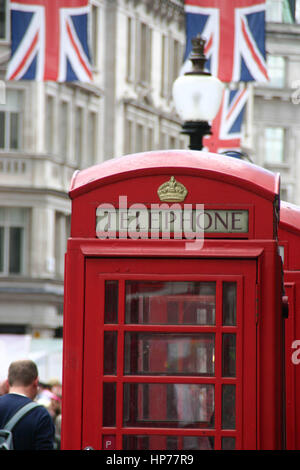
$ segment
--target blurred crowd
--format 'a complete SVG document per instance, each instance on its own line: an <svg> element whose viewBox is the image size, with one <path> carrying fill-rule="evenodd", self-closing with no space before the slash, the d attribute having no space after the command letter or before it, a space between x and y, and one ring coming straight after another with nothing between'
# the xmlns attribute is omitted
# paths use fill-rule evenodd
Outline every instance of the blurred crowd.
<svg viewBox="0 0 300 470"><path fill-rule="evenodd" d="M35 401L42 405L47 409L53 420L55 428L55 447L58 451L60 449L61 433L61 413L62 391L62 385L59 380L55 379L53 379L48 382L49 383L39 382L39 390L37 395ZM6 394L9 390L8 386L7 381L2 381L4 382L0 382L0 396Z"/></svg>
<svg viewBox="0 0 300 470"><path fill-rule="evenodd" d="M62 389L62 385L57 379L53 379L46 383L39 382L39 391L37 396L36 401L46 407L52 418L55 426L55 445L56 449L60 449L61 425L61 411Z"/></svg>

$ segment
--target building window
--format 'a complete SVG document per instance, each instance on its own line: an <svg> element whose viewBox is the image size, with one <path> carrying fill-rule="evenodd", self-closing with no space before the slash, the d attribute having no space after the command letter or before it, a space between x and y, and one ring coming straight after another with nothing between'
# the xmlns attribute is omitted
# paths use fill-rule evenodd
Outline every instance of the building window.
<svg viewBox="0 0 300 470"><path fill-rule="evenodd" d="M75 162L78 167L80 167L82 160L82 154L83 132L83 108L81 107L76 107L75 114L75 143L74 141L75 147L74 149L75 153Z"/></svg>
<svg viewBox="0 0 300 470"><path fill-rule="evenodd" d="M7 90L6 95L6 104L0 105L0 149L11 150L17 150L21 148L21 132L22 110L22 92L15 90Z"/></svg>
<svg viewBox="0 0 300 470"><path fill-rule="evenodd" d="M144 86L144 87L149 85L151 81L152 51L152 29L144 22L139 21L131 17L127 17L126 58L126 79L130 82Z"/></svg>
<svg viewBox="0 0 300 470"><path fill-rule="evenodd" d="M284 163L284 150L285 132L284 128L280 127L267 127L264 132L265 144L265 163L278 164Z"/></svg>
<svg viewBox="0 0 300 470"><path fill-rule="evenodd" d="M140 23L140 38L139 43L140 49L139 54L138 81L144 84L149 84L151 79L151 65L152 43L152 34L151 30L148 25L144 23Z"/></svg>
<svg viewBox="0 0 300 470"><path fill-rule="evenodd" d="M167 36L163 35L161 41L161 72L162 70L161 77L161 96L166 97L168 93L168 44L168 40Z"/></svg>
<svg viewBox="0 0 300 470"><path fill-rule="evenodd" d="M300 22L300 4L299 0L296 0L295 13L295 22L299 24Z"/></svg>
<svg viewBox="0 0 300 470"><path fill-rule="evenodd" d="M180 134L180 130L178 130L172 126L169 126L165 123L161 123L160 126L160 148L163 149L173 149L184 148L186 147L185 142L185 136L183 139Z"/></svg>
<svg viewBox="0 0 300 470"><path fill-rule="evenodd" d="M133 123L131 120L127 119L125 121L125 127L124 144L125 154L131 154L133 151Z"/></svg>
<svg viewBox="0 0 300 470"><path fill-rule="evenodd" d="M174 136L170 136L170 140L169 138L170 144L170 149L176 149L177 147L177 140Z"/></svg>
<svg viewBox="0 0 300 470"><path fill-rule="evenodd" d="M60 104L59 117L59 150L60 154L63 158L67 158L69 145L69 106L68 102L64 101L63 100Z"/></svg>
<svg viewBox="0 0 300 470"><path fill-rule="evenodd" d="M25 243L25 239L27 220L27 210L20 208L2 208L0 210L0 274L5 275L22 274L24 271Z"/></svg>
<svg viewBox="0 0 300 470"><path fill-rule="evenodd" d="M288 191L286 187L281 187L280 190L280 199L284 201L287 201L288 199ZM282 246L281 248L283 248Z"/></svg>
<svg viewBox="0 0 300 470"><path fill-rule="evenodd" d="M140 124L138 123L136 126L136 147L135 151L138 152L142 152L144 148L144 127Z"/></svg>
<svg viewBox="0 0 300 470"><path fill-rule="evenodd" d="M297 10L296 4L297 0L296 1L292 0L266 0L266 19L268 22L291 23L295 23L295 14Z"/></svg>
<svg viewBox="0 0 300 470"><path fill-rule="evenodd" d="M8 1L6 0L0 0L0 40L6 40L8 37L8 22L9 24L8 17Z"/></svg>
<svg viewBox="0 0 300 470"><path fill-rule="evenodd" d="M96 157L97 149L97 113L95 112L89 112L88 117L88 126L87 130L88 134L87 142L88 150L88 165L92 165L97 159Z"/></svg>
<svg viewBox="0 0 300 470"><path fill-rule="evenodd" d="M91 44L92 58L92 62L94 67L97 68L99 64L99 57L98 59L99 48L98 44L99 40L99 7L95 5L91 5Z"/></svg>
<svg viewBox="0 0 300 470"><path fill-rule="evenodd" d="M182 62L182 49L181 45L179 41L174 39L173 42L173 62L172 73L173 73L171 82L173 83L178 76Z"/></svg>
<svg viewBox="0 0 300 470"><path fill-rule="evenodd" d="M283 88L285 85L285 61L284 57L280 56L269 55L267 58L267 67L269 78L269 80L268 85L275 88Z"/></svg>
<svg viewBox="0 0 300 470"><path fill-rule="evenodd" d="M178 77L182 60L182 55L181 57L182 50L181 45L178 40L173 39L165 35L162 36L161 53L161 67L162 71L161 82L161 96L165 97L169 99L172 97L172 87L175 80Z"/></svg>
<svg viewBox="0 0 300 470"><path fill-rule="evenodd" d="M60 212L55 212L55 266L57 275L62 278L64 274L64 256L66 251L67 245L67 240L70 235L70 228L69 221L70 217Z"/></svg>
<svg viewBox="0 0 300 470"><path fill-rule="evenodd" d="M132 81L134 77L133 76L133 68L134 70L133 63L133 49L134 51L133 44L134 39L133 34L133 21L131 17L127 17L127 49L126 66L127 70L126 71L127 80Z"/></svg>
<svg viewBox="0 0 300 470"><path fill-rule="evenodd" d="M45 123L45 133L46 151L49 153L53 153L53 140L55 132L54 131L54 97L50 95L49 94L46 98L46 102Z"/></svg>
<svg viewBox="0 0 300 470"><path fill-rule="evenodd" d="M149 151L154 150L154 129L152 127L148 127L147 132L147 146L146 150Z"/></svg>
<svg viewBox="0 0 300 470"><path fill-rule="evenodd" d="M130 117L126 118L125 123L124 130L125 128L124 137L124 152L127 154L155 150L155 135L154 122L148 119L146 113L143 117L135 115L135 117L133 113L129 113Z"/></svg>

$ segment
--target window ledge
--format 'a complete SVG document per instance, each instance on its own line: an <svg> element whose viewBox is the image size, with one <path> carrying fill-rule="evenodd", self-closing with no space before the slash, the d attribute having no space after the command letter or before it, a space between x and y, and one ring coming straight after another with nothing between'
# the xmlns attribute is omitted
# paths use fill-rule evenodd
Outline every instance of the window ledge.
<svg viewBox="0 0 300 470"><path fill-rule="evenodd" d="M290 169L290 163L286 162L276 163L278 162L271 163L273 162L264 162L263 166L267 169L273 169L271 170L282 169Z"/></svg>

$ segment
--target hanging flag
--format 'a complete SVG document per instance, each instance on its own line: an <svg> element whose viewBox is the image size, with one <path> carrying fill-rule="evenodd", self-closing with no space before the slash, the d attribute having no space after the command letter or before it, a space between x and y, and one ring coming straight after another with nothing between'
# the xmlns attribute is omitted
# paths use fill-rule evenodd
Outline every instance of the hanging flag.
<svg viewBox="0 0 300 470"><path fill-rule="evenodd" d="M220 153L229 150L233 150L240 151L241 147L242 129L243 116L249 93L249 90L246 88L231 90L228 88L224 88L223 97L220 109L216 117L213 121L211 129L212 135L207 137L204 137L203 144L206 150L216 153Z"/></svg>
<svg viewBox="0 0 300 470"><path fill-rule="evenodd" d="M91 61L88 43L88 28L89 0L10 0L11 24L11 56L7 72L6 80L35 80L64 82L75 81L92 82Z"/></svg>
<svg viewBox="0 0 300 470"><path fill-rule="evenodd" d="M210 72L224 82L256 81L261 82L268 81L268 77L265 58L265 0L185 0L186 40L185 62L187 61L192 47L191 39L199 34L206 40L205 53L208 59L207 65Z"/></svg>

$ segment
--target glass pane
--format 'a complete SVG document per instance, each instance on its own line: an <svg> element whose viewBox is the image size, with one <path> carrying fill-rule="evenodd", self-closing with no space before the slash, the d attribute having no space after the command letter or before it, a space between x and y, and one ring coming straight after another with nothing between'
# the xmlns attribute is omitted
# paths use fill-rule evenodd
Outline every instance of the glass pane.
<svg viewBox="0 0 300 470"><path fill-rule="evenodd" d="M96 145L97 125L97 117L96 113L91 112L88 116L88 161L91 166L96 157Z"/></svg>
<svg viewBox="0 0 300 470"><path fill-rule="evenodd" d="M17 111L21 109L22 105L22 96L23 92L18 90L7 90L6 97L6 102L5 109L7 109L11 111Z"/></svg>
<svg viewBox="0 0 300 470"><path fill-rule="evenodd" d="M3 272L4 270L4 227L0 227L0 272Z"/></svg>
<svg viewBox="0 0 300 470"><path fill-rule="evenodd" d="M181 324L204 325L215 325L216 286L215 282L181 281L183 282L145 281L126 281L126 323L151 324Z"/></svg>
<svg viewBox="0 0 300 470"><path fill-rule="evenodd" d="M15 227L10 227L9 232L9 273L13 273L17 274L21 272L21 268L22 258L21 254L22 248L23 228Z"/></svg>
<svg viewBox="0 0 300 470"><path fill-rule="evenodd" d="M118 281L114 280L105 281L105 304L104 323L110 323L114 324L118 322Z"/></svg>
<svg viewBox="0 0 300 470"><path fill-rule="evenodd" d="M46 105L45 126L45 137L46 149L48 153L52 153L53 151L53 146L54 138L53 140L54 130L54 97L49 95L48 95L46 99Z"/></svg>
<svg viewBox="0 0 300 470"><path fill-rule="evenodd" d="M222 373L223 377L235 377L236 373L236 334L223 334L222 349Z"/></svg>
<svg viewBox="0 0 300 470"><path fill-rule="evenodd" d="M142 384L132 383L126 383L124 386L124 426L145 426L158 427L162 426L175 427L183 427L212 428L214 425L214 385L208 384L178 384L146 383Z"/></svg>
<svg viewBox="0 0 300 470"><path fill-rule="evenodd" d="M68 140L69 124L68 103L63 101L60 106L59 115L59 148L61 153L63 157L66 157L68 148L67 145Z"/></svg>
<svg viewBox="0 0 300 470"><path fill-rule="evenodd" d="M214 375L214 366L215 334L185 334L141 333L129 332L125 334L125 374L130 374L137 375L141 374L186 375Z"/></svg>
<svg viewBox="0 0 300 470"><path fill-rule="evenodd" d="M114 383L104 383L103 386L103 426L115 426L116 422L116 384Z"/></svg>
<svg viewBox="0 0 300 470"><path fill-rule="evenodd" d="M111 331L105 331L104 334L104 353L103 357L104 365L103 363L104 374L107 375L112 374L116 374L117 368L117 332Z"/></svg>
<svg viewBox="0 0 300 470"><path fill-rule="evenodd" d="M268 86L273 87L281 88L284 86L285 82L285 61L284 57L280 56L276 56L268 55L267 59L267 63L269 79Z"/></svg>
<svg viewBox="0 0 300 470"><path fill-rule="evenodd" d="M10 112L10 149L18 149L19 147L19 113Z"/></svg>
<svg viewBox="0 0 300 470"><path fill-rule="evenodd" d="M26 210L21 208L10 208L7 214L10 225L21 226L19 225L24 225L26 221Z"/></svg>
<svg viewBox="0 0 300 470"><path fill-rule="evenodd" d="M6 17L7 2L5 1L1 1L0 4L0 39L5 39L6 37L6 23L7 15Z"/></svg>
<svg viewBox="0 0 300 470"><path fill-rule="evenodd" d="M235 438L233 437L222 437L222 450L235 450Z"/></svg>
<svg viewBox="0 0 300 470"><path fill-rule="evenodd" d="M222 387L222 429L235 429L236 414L235 411L235 400L236 402L235 393L235 385L225 384Z"/></svg>
<svg viewBox="0 0 300 470"><path fill-rule="evenodd" d="M75 161L79 166L82 161L82 144L83 120L83 110L81 107L77 107L75 113Z"/></svg>
<svg viewBox="0 0 300 470"><path fill-rule="evenodd" d="M237 291L236 282L223 282L223 325L228 326L236 326L236 305Z"/></svg>
<svg viewBox="0 0 300 470"><path fill-rule="evenodd" d="M266 162L276 164L284 162L284 149L285 133L284 128L278 127L270 127L265 129L265 140L264 138L265 146L265 158Z"/></svg>
<svg viewBox="0 0 300 470"><path fill-rule="evenodd" d="M210 450L214 449L214 439L213 437L201 436L202 437L194 436L183 436L183 445L182 449L185 450Z"/></svg>
<svg viewBox="0 0 300 470"><path fill-rule="evenodd" d="M154 435L125 435L123 438L123 450L210 450L214 449L214 438L210 436L176 436ZM180 460L176 463L180 464ZM187 461L184 463L188 463L188 459Z"/></svg>
<svg viewBox="0 0 300 470"><path fill-rule="evenodd" d="M1 149L5 148L5 113L2 111L0 111L0 147Z"/></svg>

